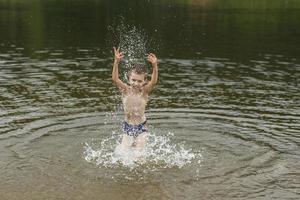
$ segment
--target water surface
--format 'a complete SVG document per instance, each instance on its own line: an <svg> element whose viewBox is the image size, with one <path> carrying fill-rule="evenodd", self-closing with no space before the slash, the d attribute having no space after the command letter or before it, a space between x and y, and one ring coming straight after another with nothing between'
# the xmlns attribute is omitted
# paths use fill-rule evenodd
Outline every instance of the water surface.
<svg viewBox="0 0 300 200"><path fill-rule="evenodd" d="M3 199L273 199L299 199L300 96L299 83L300 78L299 35L299 3L295 1L275 1L271 4L266 1L229 1L225 3L221 1L131 1L116 3L105 1L51 1L24 1L1 2L0 35L0 158L0 193ZM111 46L117 44L108 28L116 23L116 16L122 14L126 23L144 30L144 34L152 39L147 50L155 52L159 59L159 83L151 95L147 111L150 134L149 150L152 154L143 165L129 166L113 160L114 149L119 140L122 115L120 95L111 82L112 55Z"/></svg>

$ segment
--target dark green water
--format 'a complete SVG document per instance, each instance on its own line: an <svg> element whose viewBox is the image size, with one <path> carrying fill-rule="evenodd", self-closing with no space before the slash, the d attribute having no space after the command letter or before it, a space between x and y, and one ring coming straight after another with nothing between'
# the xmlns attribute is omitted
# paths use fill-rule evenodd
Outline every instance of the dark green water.
<svg viewBox="0 0 300 200"><path fill-rule="evenodd" d="M189 199L300 199L300 178L300 91L299 87L300 73L300 2L295 0L243 0L204 0L172 1L130 0L126 1L92 0L13 0L0 2L0 199ZM112 46L121 43L108 27L117 27L120 22L143 31L143 35L150 39L145 48L159 57L159 82L151 97L147 113L151 136L146 164L132 168L115 161L113 154L120 132L119 127L122 117L120 96L111 82Z"/></svg>

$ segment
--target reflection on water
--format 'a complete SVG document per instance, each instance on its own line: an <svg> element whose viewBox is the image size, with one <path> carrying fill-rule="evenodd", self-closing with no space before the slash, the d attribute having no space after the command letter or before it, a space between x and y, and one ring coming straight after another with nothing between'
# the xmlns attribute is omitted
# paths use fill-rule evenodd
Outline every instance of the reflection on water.
<svg viewBox="0 0 300 200"><path fill-rule="evenodd" d="M10 4L1 1L2 6L0 49L0 194L3 199L195 199L299 199L300 133L299 87L300 65L298 53L298 10L296 1L276 1L268 8L265 1L251 4L234 0L223 2L215 0L209 1L164 2L156 1L141 5L132 0L115 5L102 1L65 1L55 3L51 1L15 1ZM107 28L120 12L128 22L142 26L148 35L154 37L160 45L157 53L159 60L159 83L151 95L147 115L151 131L145 163L139 164L119 158L114 152L120 137L120 124L123 119L120 96L111 82L112 55L110 46L106 46Z"/></svg>
<svg viewBox="0 0 300 200"><path fill-rule="evenodd" d="M155 38L159 47L160 53L163 57L184 58L192 58L203 53L208 53L214 57L233 57L237 59L246 59L250 56L254 56L261 53L266 53L297 56L299 51L299 34L300 2L296 0L273 0L271 4L266 0L226 0L188 0L183 1L157 0L129 0L122 2L99 0L78 0L74 1L66 0L56 1L42 0L28 1L16 0L7 2L1 0L0 5L2 13L0 20L0 45L13 45L22 46L27 54L50 47L58 49L66 49L70 47L101 47L101 51L106 52L111 49L111 45L107 45L107 39L112 37L108 27L117 22L115 20L117 16L124 16L127 23L131 23L139 28L143 28L148 35Z"/></svg>

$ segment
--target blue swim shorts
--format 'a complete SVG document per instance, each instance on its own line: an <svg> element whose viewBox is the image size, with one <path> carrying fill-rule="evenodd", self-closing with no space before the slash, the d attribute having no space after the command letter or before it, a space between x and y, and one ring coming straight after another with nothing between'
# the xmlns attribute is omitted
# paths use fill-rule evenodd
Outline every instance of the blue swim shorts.
<svg viewBox="0 0 300 200"><path fill-rule="evenodd" d="M134 125L127 123L125 120L122 125L122 128L123 132L130 136L132 136L136 138L137 137L144 132L147 132L146 123L146 121L142 123L137 125Z"/></svg>

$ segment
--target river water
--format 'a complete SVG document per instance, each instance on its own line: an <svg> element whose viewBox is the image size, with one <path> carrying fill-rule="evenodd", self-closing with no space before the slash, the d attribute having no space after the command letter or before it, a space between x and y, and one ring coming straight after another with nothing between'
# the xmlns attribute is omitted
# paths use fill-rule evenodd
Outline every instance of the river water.
<svg viewBox="0 0 300 200"><path fill-rule="evenodd" d="M119 2L89 0L63 1L38 0L34 1L6 1L0 3L0 148L0 199L113 199L229 199L300 199L300 91L299 87L300 73L300 4L296 1L225 1L212 0L180 1L129 1ZM111 82L112 58L112 46L120 44L124 41L110 31L122 23L141 31L134 32L128 40L135 44L134 34L142 36L147 44L142 48L155 53L159 59L159 83L150 96L147 113L150 134L144 163L131 162L129 154L126 159L116 156L115 150L120 140L122 116L121 96ZM127 70L122 65L120 71ZM124 36L128 33L118 33Z"/></svg>

